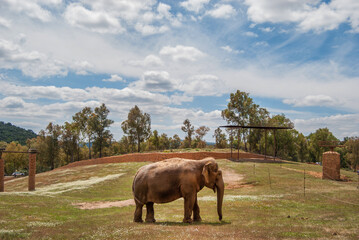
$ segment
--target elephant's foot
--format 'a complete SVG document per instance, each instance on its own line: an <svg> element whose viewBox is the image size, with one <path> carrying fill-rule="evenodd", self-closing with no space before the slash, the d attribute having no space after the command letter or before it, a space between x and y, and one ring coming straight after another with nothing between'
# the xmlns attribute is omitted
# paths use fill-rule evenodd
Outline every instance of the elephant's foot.
<svg viewBox="0 0 359 240"><path fill-rule="evenodd" d="M192 219L190 218L186 219L185 217L183 220L184 223L192 223Z"/></svg>
<svg viewBox="0 0 359 240"><path fill-rule="evenodd" d="M154 223L157 221L153 218L151 219L146 219L145 221L148 223Z"/></svg>
<svg viewBox="0 0 359 240"><path fill-rule="evenodd" d="M195 222L201 222L202 220L200 216L196 217L194 217L193 220Z"/></svg>
<svg viewBox="0 0 359 240"><path fill-rule="evenodd" d="M143 220L139 218L140 219L135 218L134 221L134 222L141 223L143 222Z"/></svg>

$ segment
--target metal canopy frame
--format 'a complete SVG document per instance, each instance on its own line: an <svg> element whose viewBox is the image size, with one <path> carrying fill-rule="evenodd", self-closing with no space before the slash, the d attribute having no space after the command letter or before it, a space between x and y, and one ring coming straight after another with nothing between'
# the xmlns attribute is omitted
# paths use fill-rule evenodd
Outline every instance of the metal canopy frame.
<svg viewBox="0 0 359 240"><path fill-rule="evenodd" d="M293 127L287 127L269 126L254 126L246 125L248 126L242 125L226 125L224 126L220 126L221 128L238 129L238 134L240 131L240 129L264 129L265 131L265 152L264 157L266 160L267 156L267 131L269 130L273 130L274 138L274 161L276 157L276 131L279 130L293 129ZM238 140L238 161L239 159L239 144L240 144ZM231 160L232 158L232 141L231 143Z"/></svg>

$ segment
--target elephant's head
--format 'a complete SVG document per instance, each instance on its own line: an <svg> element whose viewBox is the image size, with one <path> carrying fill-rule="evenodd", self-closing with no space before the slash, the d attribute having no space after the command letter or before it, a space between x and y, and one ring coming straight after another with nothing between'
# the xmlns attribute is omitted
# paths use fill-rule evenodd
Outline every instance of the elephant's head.
<svg viewBox="0 0 359 240"><path fill-rule="evenodd" d="M202 172L203 177L204 175L205 185L207 187L213 189L214 193L217 189L217 210L220 221L222 218L222 207L224 191L224 184L221 170L218 170L218 166L216 162L212 161L208 161L204 166Z"/></svg>

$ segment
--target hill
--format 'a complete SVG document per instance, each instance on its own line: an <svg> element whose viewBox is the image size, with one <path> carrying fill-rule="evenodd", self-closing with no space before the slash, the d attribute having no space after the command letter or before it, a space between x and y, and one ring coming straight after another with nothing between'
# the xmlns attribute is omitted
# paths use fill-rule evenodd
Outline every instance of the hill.
<svg viewBox="0 0 359 240"><path fill-rule="evenodd" d="M26 143L26 140L29 139L37 137L37 133L36 135L32 130L27 130L23 128L15 126L10 123L5 123L1 121L0 122L0 141L4 141L8 143L13 142L11 141L16 141L23 145L27 144Z"/></svg>
<svg viewBox="0 0 359 240"><path fill-rule="evenodd" d="M237 163L222 159L217 161L222 172L226 188L223 205L223 222L218 221L216 210L216 195L211 189L205 188L198 193L198 201L202 219L202 223L186 224L182 223L184 203L182 199L170 203L154 205L156 224L139 224L132 221L135 207L131 190L133 178L138 168L149 162L130 162L80 166L56 170L36 175L36 192L27 192L27 177L12 179L5 182L5 193L1 193L0 216L1 216L0 239L41 239L45 237L50 239L201 239L335 239L359 239L357 224L359 220L359 195L355 173L342 170L342 174L347 176L351 182L323 180L315 174L306 174L305 182L306 190L303 195L303 168L308 172L321 172L321 166L290 162L280 163L255 163L249 162ZM144 208L143 219L147 215Z"/></svg>

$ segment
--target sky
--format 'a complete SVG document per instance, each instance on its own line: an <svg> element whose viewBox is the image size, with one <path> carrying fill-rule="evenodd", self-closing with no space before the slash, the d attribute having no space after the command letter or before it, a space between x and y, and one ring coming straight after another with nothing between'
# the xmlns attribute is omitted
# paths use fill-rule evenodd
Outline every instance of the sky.
<svg viewBox="0 0 359 240"><path fill-rule="evenodd" d="M320 128L328 127L340 140L346 136L359 136L359 1L355 0L188 0L181 1L133 0L0 0L0 120L38 132L50 122L62 125L66 121L72 121L72 116L86 106L94 108L105 102L110 111L109 118L115 121L110 130L118 141L122 136L121 122L125 120L130 109L136 105L151 116L151 128L172 137L174 133L184 138L181 128L183 122L187 117L196 128L203 125L211 128L205 139L213 143L213 132L217 127L226 123L221 117L221 111L226 108L230 94L238 90L248 92L257 104L268 109L272 115L283 114L292 120L297 130L306 136Z"/></svg>

